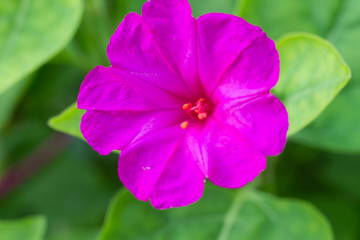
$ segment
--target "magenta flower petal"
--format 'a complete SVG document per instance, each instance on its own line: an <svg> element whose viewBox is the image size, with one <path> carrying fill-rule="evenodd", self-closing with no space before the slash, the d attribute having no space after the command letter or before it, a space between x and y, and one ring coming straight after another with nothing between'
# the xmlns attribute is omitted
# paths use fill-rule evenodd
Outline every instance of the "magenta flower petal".
<svg viewBox="0 0 360 240"><path fill-rule="evenodd" d="M198 29L198 36L199 74L203 85L208 94L210 95L214 88L220 83L222 76L227 70L237 59L241 57L242 52L252 44L254 40L264 34L261 29L248 23L244 20L238 17L226 14L218 13L211 13L199 17L197 21Z"/></svg>
<svg viewBox="0 0 360 240"><path fill-rule="evenodd" d="M146 111L156 109L175 109L182 105L184 100L175 97L167 92L160 89L139 79L128 73L112 67L107 68L100 66L98 66L89 72L82 84L78 98L77 104L79 109L85 109L111 111L129 110L134 111Z"/></svg>
<svg viewBox="0 0 360 240"><path fill-rule="evenodd" d="M212 97L215 101L223 99L243 97L264 92L268 92L271 88L275 86L278 80L280 68L279 67L279 56L274 43L271 39L267 38L265 34L263 34L252 42L250 46L247 47L227 70L222 77L221 82L215 90Z"/></svg>
<svg viewBox="0 0 360 240"><path fill-rule="evenodd" d="M121 150L118 168L119 177L126 187L139 199L145 201L150 200L153 206L159 209L189 205L200 198L203 191L205 177L217 185L230 188L241 187L256 178L266 167L266 156L279 154L284 148L288 126L288 118L286 110L280 101L269 92L277 82L279 75L279 57L273 41L259 28L238 17L225 14L207 14L196 19L191 16L191 8L186 0L149 0L144 4L141 17L135 13L128 14L116 30L110 41L107 52L111 64L109 68L97 67L87 75L81 87L78 99L78 107L87 110L81 121L81 130L85 138L92 147L101 154L107 154L114 150Z"/></svg>
<svg viewBox="0 0 360 240"><path fill-rule="evenodd" d="M119 177L126 187L133 193L135 197L141 200L146 201L150 199L154 207L161 209L172 207L186 206L196 201L201 197L203 190L205 176L199 165L198 155L190 150L189 146L192 142L192 139L186 140L190 135L185 135L181 128L177 126L159 130L145 137L140 141L135 141L121 154L119 162Z"/></svg>
<svg viewBox="0 0 360 240"><path fill-rule="evenodd" d="M84 137L91 146L102 155L108 154L114 150L122 150L135 139L138 139L153 131L175 125L179 125L182 119L184 119L184 114L178 111L165 110L159 111L136 112L132 111L113 112L95 111L87 111L83 117L80 125L81 131Z"/></svg>
<svg viewBox="0 0 360 240"><path fill-rule="evenodd" d="M164 56L174 70L178 72L192 94L198 95L201 88L200 82L197 76L196 47L196 21L191 14L192 10L189 4L186 0L156 0L154 1L147 1L142 8L142 15L146 23L149 27L152 35L155 40L157 45Z"/></svg>
<svg viewBox="0 0 360 240"><path fill-rule="evenodd" d="M218 105L213 114L218 121L225 123L232 127L238 134L250 140L252 146L265 155L270 156L276 155L282 152L285 145L288 126L288 118L286 110L284 106L276 97L271 94L266 94L260 97L257 97L251 100L237 99L231 100Z"/></svg>
<svg viewBox="0 0 360 240"><path fill-rule="evenodd" d="M257 177L266 167L266 157L253 148L250 142L235 133L232 129L225 126L212 119L208 119L207 125L204 130L204 137L208 161L208 177L210 181L219 186L230 188L238 188L243 186Z"/></svg>
<svg viewBox="0 0 360 240"><path fill-rule="evenodd" d="M111 38L107 50L108 57L113 67L126 71L144 81L166 91L170 92L174 95L187 97L191 96L186 85L175 70L171 68L154 40L149 28L144 22L141 16L136 13L129 13L124 19Z"/></svg>

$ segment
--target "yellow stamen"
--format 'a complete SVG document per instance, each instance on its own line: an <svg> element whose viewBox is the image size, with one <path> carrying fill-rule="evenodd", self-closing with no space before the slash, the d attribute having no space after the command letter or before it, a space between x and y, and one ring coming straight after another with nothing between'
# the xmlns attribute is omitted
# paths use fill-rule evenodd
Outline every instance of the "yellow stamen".
<svg viewBox="0 0 360 240"><path fill-rule="evenodd" d="M192 108L192 104L191 103L187 103L182 106L183 110L187 111L188 110Z"/></svg>
<svg viewBox="0 0 360 240"><path fill-rule="evenodd" d="M180 126L181 126L182 129L186 129L187 128L189 124L188 121L183 121L185 122L182 122Z"/></svg>
<svg viewBox="0 0 360 240"><path fill-rule="evenodd" d="M207 118L207 113L205 112L200 113L198 114L198 118L199 120L203 120L203 119Z"/></svg>

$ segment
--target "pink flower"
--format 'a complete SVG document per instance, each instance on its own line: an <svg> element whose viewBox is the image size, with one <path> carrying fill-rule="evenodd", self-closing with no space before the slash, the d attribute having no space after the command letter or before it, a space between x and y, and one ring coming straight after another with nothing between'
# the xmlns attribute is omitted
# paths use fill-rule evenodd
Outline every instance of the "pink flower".
<svg viewBox="0 0 360 240"><path fill-rule="evenodd" d="M119 26L110 40L107 52L112 67L98 66L89 72L81 86L77 103L79 108L88 110L81 121L81 130L85 138L92 147L101 154L108 154L114 150L121 150L118 168L119 178L138 200L150 201L154 207L160 209L189 205L202 197L205 177L218 186L229 188L240 188L255 178L266 168L266 156L278 155L284 148L288 126L287 112L282 103L269 92L277 83L279 72L279 56L274 44L259 27L253 26L237 16L211 12L196 19L192 18L190 4L185 0L150 0L145 3L142 9L142 17L136 13L129 13Z"/></svg>

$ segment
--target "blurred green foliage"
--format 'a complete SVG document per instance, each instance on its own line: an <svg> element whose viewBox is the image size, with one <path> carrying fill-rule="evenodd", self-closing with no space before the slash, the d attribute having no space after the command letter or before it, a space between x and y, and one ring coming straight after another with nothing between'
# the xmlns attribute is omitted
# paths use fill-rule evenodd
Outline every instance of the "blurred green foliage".
<svg viewBox="0 0 360 240"><path fill-rule="evenodd" d="M272 196L247 188L241 191L226 189L207 184L204 195L200 201L188 207L159 211L144 203L136 200L127 190L120 191L114 199L109 209L108 215L100 236L99 240L122 239L195 239L199 240L216 239L222 240L235 239L251 240L256 239L278 240L283 239L301 240L305 239L312 240L333 239L332 232L327 221L322 217L320 213L309 204L296 200L280 200Z"/></svg>
<svg viewBox="0 0 360 240"><path fill-rule="evenodd" d="M53 130L47 127L48 119L72 105L67 111L50 120L49 125L56 129L81 138L78 126L82 112L77 111L74 103L80 85L86 73L97 65L109 65L106 55L106 47L110 37L124 16L131 11L140 12L144 0L59 0L55 1L37 0L1 0L0 8L0 179L30 161L26 167L40 169L24 179L10 191L0 196L0 219L7 219L0 221L0 239L43 239L46 225L43 217L22 217L42 214L47 218L46 240L131 239L305 239L333 239L332 232L338 240L360 240L359 226L360 222L360 174L360 111L357 105L360 101L360 58L358 43L360 39L360 0L190 0L195 17L208 12L234 13L263 28L272 39L277 40L284 34L296 31L313 33L331 42L350 66L353 76L349 83L326 109L322 111L348 80L348 72L335 49L322 39L304 34L277 42L281 57L282 71L289 72L291 77L282 76L275 93L281 97L290 109L294 109L292 132L301 131L292 136L283 154L276 158L270 158L267 169L259 178L259 190L249 189L234 190L218 188L208 184L202 199L190 207L160 211L154 210L149 204L135 200L126 189L117 190L122 186L117 177L117 155L99 156L84 141L73 138L57 155L46 155L46 150L56 147L49 144L51 138L59 141ZM297 100L290 98L296 94L297 86L317 90ZM40 164L31 157L41 156L47 161ZM295 63L290 61L295 57L308 59ZM301 129L320 114L318 118L306 128ZM113 199L105 217L105 212L113 195ZM289 200L289 197L308 201ZM286 66L291 62L294 66Z"/></svg>
<svg viewBox="0 0 360 240"><path fill-rule="evenodd" d="M1 201L0 210L1 216L7 218L16 216L29 215L40 212L46 215L49 222L48 235L48 239L94 239L102 223L104 214L110 199L114 192L120 185L116 176L117 170L109 166L110 160L116 164L116 160L112 157L103 159L98 158L95 153L89 152L85 143L81 142L72 143L70 147L58 156L53 159L51 164L38 174L24 184L15 192L5 197ZM109 172L112 173L111 177L107 176ZM101 161L108 161L106 165Z"/></svg>
<svg viewBox="0 0 360 240"><path fill-rule="evenodd" d="M17 104L20 98L28 86L31 80L31 76L26 78L20 81L13 86L6 90L4 93L0 94L0 108L2 113L0 116L0 130L1 130L11 117L15 107Z"/></svg>

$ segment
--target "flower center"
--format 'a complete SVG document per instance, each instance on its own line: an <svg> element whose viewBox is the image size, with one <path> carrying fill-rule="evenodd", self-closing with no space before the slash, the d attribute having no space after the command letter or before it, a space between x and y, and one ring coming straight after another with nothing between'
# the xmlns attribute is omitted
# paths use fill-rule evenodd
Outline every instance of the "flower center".
<svg viewBox="0 0 360 240"><path fill-rule="evenodd" d="M191 119L198 120L203 120L207 118L208 117L209 109L209 103L207 99L205 98L201 98L194 104L190 103L190 102L183 105L182 107L185 112L189 115ZM185 121L180 124L181 128L185 129L188 127L189 123L188 121Z"/></svg>

